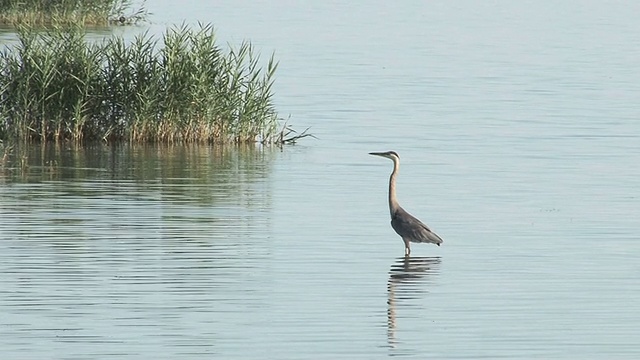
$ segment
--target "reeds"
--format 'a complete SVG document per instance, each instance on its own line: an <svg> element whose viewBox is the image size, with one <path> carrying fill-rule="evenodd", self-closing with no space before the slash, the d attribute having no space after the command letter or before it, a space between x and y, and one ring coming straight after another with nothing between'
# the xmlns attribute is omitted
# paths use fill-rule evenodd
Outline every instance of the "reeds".
<svg viewBox="0 0 640 360"><path fill-rule="evenodd" d="M0 137L32 141L89 140L151 142L243 142L286 143L307 136L306 132L286 138L289 128L280 126L272 101L272 89L277 63L272 54L264 68L249 42L224 50L217 45L214 31L210 25L200 25L196 30L184 25L167 29L161 42L145 33L128 42L117 36L95 43L88 43L80 26L66 28L54 27L43 32L36 32L31 28L19 27L19 44L0 53Z"/></svg>
<svg viewBox="0 0 640 360"><path fill-rule="evenodd" d="M133 0L1 0L0 5L0 24L17 25L21 24L42 25L67 25L72 24L91 25L95 26L112 24L130 24L146 20L148 14L143 4L137 9L133 9Z"/></svg>

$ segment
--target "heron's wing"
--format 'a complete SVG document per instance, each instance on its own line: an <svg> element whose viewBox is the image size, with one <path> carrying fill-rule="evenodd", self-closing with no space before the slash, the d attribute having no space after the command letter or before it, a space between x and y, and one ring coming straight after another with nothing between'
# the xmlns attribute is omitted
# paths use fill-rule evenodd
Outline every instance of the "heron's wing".
<svg viewBox="0 0 640 360"><path fill-rule="evenodd" d="M429 229L429 227L413 216L401 208L392 216L391 224L394 230L404 239L414 242L424 242L433 243L439 245L444 241L439 236Z"/></svg>

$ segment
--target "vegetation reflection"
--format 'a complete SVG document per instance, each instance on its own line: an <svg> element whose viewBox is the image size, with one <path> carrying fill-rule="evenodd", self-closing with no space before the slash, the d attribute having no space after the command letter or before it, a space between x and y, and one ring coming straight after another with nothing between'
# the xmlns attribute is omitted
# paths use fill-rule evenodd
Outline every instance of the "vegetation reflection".
<svg viewBox="0 0 640 360"><path fill-rule="evenodd" d="M6 148L0 154L0 183L20 183L50 181L60 181L66 193L72 191L90 196L104 190L105 184L111 183L114 188L121 186L144 193L155 192L168 199L206 205L225 200L246 201L253 196L263 196L263 189L256 188L254 184L260 185L269 175L277 149L253 144L227 146L199 145L195 144L175 146L167 145L108 145L100 144L77 146L69 143L57 144L45 144ZM89 182L95 186L79 186L76 184Z"/></svg>

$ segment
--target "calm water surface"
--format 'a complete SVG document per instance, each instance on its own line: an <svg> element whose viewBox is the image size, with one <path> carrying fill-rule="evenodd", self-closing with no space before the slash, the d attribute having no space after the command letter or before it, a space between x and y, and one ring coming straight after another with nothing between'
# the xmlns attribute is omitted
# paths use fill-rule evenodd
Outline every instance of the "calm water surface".
<svg viewBox="0 0 640 360"><path fill-rule="evenodd" d="M640 94L638 5L586 1L564 2L378 2L363 6L340 1L319 4L222 1L200 6L158 1L151 4L154 34L184 20L214 22L222 42L251 39L262 53L275 52L280 61L275 99L282 114L290 114L296 128L310 127L319 138L282 150L256 147L57 147L17 149L0 173L0 354L7 359L159 358L164 359L312 359L405 357L412 358L640 358L640 244L638 220L640 216ZM403 206L426 222L446 240L442 247L414 244L411 258L403 258L403 243L389 225L386 193L391 161L369 156L366 152L394 149L403 158L397 193ZM120 29L130 36L147 28Z"/></svg>

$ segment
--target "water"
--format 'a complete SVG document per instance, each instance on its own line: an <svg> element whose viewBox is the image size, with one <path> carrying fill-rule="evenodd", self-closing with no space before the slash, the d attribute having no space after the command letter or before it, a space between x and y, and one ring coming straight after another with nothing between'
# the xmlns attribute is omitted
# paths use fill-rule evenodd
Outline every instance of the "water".
<svg viewBox="0 0 640 360"><path fill-rule="evenodd" d="M637 358L640 318L640 243L638 239L640 156L640 74L636 71L639 52L638 5L592 2L468 2L371 3L367 7L343 2L275 5L268 2L228 2L187 6L166 2L149 3L153 16L152 32L159 33L169 24L198 20L215 23L222 41L252 40L263 54L275 51L280 63L275 91L278 107L300 129L310 126L319 139L283 149L194 147L106 147L25 150L29 167L22 171L17 157L0 174L0 352L3 358L248 358L309 359L406 357L411 358ZM390 228L385 194L391 162L366 153L392 149L400 153L402 164L398 187L399 202L444 237L443 247L414 244L411 259L403 259L403 243ZM145 29L129 28L128 35Z"/></svg>

